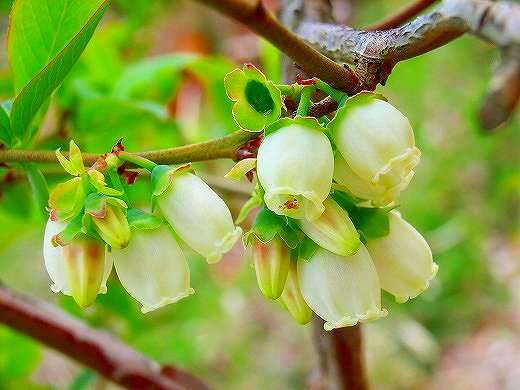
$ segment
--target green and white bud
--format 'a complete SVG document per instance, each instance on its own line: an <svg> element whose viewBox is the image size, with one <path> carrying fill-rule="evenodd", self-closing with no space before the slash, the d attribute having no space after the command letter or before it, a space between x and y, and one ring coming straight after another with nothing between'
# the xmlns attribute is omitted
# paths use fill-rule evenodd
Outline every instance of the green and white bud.
<svg viewBox="0 0 520 390"><path fill-rule="evenodd" d="M157 203L161 212L180 237L194 250L205 257L208 263L217 263L221 258L222 254L227 252L232 248L242 232L241 227L235 227L229 209L223 200L199 177L184 170L171 173L171 182L165 190L156 197Z"/></svg>
<svg viewBox="0 0 520 390"><path fill-rule="evenodd" d="M258 285L262 293L266 298L274 300L280 297L284 288L289 270L290 258L290 251L285 242L281 239L279 235L275 235L274 238L267 243L264 243L254 236L252 244L253 262L257 279Z"/></svg>
<svg viewBox="0 0 520 390"><path fill-rule="evenodd" d="M94 214L91 215L91 221L93 226L96 231L105 242L113 248L120 249L125 248L128 244L130 240L130 228L124 212L121 207L108 203L106 203L104 214L98 216Z"/></svg>
<svg viewBox="0 0 520 390"><path fill-rule="evenodd" d="M318 249L309 261L298 261L298 281L303 297L312 310L318 315L325 320L324 329L328 331L337 328L352 326L360 322L368 322L386 316L388 311L381 309L381 292L377 273L371 258L365 247L362 244L356 255L347 257L337 255L322 248Z"/></svg>
<svg viewBox="0 0 520 390"><path fill-rule="evenodd" d="M429 283L436 275L439 266L433 262L431 249L425 240L414 227L401 218L397 212L393 211L388 214L390 225L390 234L380 238L367 240L367 248L372 258L378 274L382 289L383 289L395 296L397 302L401 303L417 296L429 287Z"/></svg>
<svg viewBox="0 0 520 390"><path fill-rule="evenodd" d="M330 124L335 144L351 170L347 175L355 174L361 181L354 180L354 188L350 191L354 194L360 192L359 187L363 188L365 181L376 187L375 192L394 191L393 196L387 196L385 202L391 203L393 197L407 186L411 178L413 169L420 161L420 152L415 146L414 134L407 118L387 102L378 98L373 94L362 93L349 99ZM342 180L342 184L349 187L349 180ZM363 191L371 194L373 190L364 188ZM335 177L340 177L342 173L336 173Z"/></svg>
<svg viewBox="0 0 520 390"><path fill-rule="evenodd" d="M126 248L119 250L114 249L106 255L112 260L121 283L128 293L142 304L142 313L149 312L193 294L194 290L190 286L190 272L184 254L167 226L163 224L157 229L132 229L132 240Z"/></svg>
<svg viewBox="0 0 520 390"><path fill-rule="evenodd" d="M347 211L345 210L329 197L324 202L325 210L318 219L309 221L305 218L298 220L298 224L304 233L316 243L327 250L342 256L350 256L355 254L358 250L361 244L358 232L350 219Z"/></svg>
<svg viewBox="0 0 520 390"><path fill-rule="evenodd" d="M323 201L329 196L332 179L334 160L331 144L325 134L314 126L306 126L305 124L311 121L300 118L297 122L281 128L267 135L258 149L257 168L258 178L265 192L264 199L268 208L277 214L299 219L304 218L311 220L318 218L324 211Z"/></svg>
<svg viewBox="0 0 520 390"><path fill-rule="evenodd" d="M95 300L102 287L103 280L105 269L105 245L96 239L83 234L75 237L71 243L63 247L64 266L66 278L72 296L78 305L82 307L90 306Z"/></svg>
<svg viewBox="0 0 520 390"><path fill-rule="evenodd" d="M297 261L293 260L290 265L286 283L285 282L285 287L279 299L277 300L281 306L289 312L296 322L303 325L309 323L312 317L312 310L305 301L303 297L298 283L297 266Z"/></svg>

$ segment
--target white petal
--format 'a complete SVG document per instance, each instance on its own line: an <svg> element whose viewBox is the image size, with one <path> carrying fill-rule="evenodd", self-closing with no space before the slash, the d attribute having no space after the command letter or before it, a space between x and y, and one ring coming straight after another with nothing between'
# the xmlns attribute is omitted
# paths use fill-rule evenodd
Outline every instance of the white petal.
<svg viewBox="0 0 520 390"><path fill-rule="evenodd" d="M281 129L267 136L259 147L257 162L257 171L258 177L266 193L264 199L268 208L275 213L295 218L301 218L316 219L324 210L323 202L329 194L332 180L333 166L333 155L331 146L327 137L318 130L295 124Z"/></svg>
<svg viewBox="0 0 520 390"><path fill-rule="evenodd" d="M189 286L189 269L183 253L166 224L156 229L133 230L129 246L120 250L114 249L107 255L113 262L118 276L122 284L129 294L143 305L141 311L145 313L179 300L192 294L194 290Z"/></svg>
<svg viewBox="0 0 520 390"><path fill-rule="evenodd" d="M299 284L303 297L314 312L327 321L324 326L325 330L355 325L359 322L367 322L387 315L387 311L381 308L381 292L377 274L367 249L362 245L356 255L347 257L337 255L321 248L317 250L313 257L308 261L298 260L298 274Z"/></svg>
<svg viewBox="0 0 520 390"><path fill-rule="evenodd" d="M220 260L221 256L232 248L242 232L240 227L235 228L230 211L225 203L205 182L195 175L190 173L175 174L172 183L164 193L157 197L159 207L164 216L181 238L194 250L206 257L208 263L214 263Z"/></svg>
<svg viewBox="0 0 520 390"><path fill-rule="evenodd" d="M431 251L427 243L421 235L395 212L390 212L389 216L390 222L390 235L367 241L367 248L373 260L379 276L381 287L395 296L397 302L405 302L410 298L414 298L428 288L430 280L435 277L438 267L433 261Z"/></svg>
<svg viewBox="0 0 520 390"><path fill-rule="evenodd" d="M49 219L47 222L44 235L43 249L43 253L46 269L53 283L51 286L51 290L56 293L61 292L66 295L71 295L69 286L68 285L65 273L63 251L63 247L60 246L54 247L51 242L52 237L61 232L65 228L67 224L63 222L55 222Z"/></svg>

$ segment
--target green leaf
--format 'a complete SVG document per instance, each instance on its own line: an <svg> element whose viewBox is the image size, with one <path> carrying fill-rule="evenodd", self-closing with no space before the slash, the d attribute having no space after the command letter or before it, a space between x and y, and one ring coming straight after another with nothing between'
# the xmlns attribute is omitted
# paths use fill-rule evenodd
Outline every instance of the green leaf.
<svg viewBox="0 0 520 390"><path fill-rule="evenodd" d="M13 100L10 99L0 104L0 142L2 142L9 147L13 147L14 140L9 117Z"/></svg>
<svg viewBox="0 0 520 390"><path fill-rule="evenodd" d="M11 126L15 135L26 144L30 143L37 132L29 128L32 121L51 94L59 85L77 60L87 44L108 5L108 0L16 0L12 11L7 44L9 59L14 76L16 96L11 113Z"/></svg>
<svg viewBox="0 0 520 390"><path fill-rule="evenodd" d="M23 166L26 172L28 180L31 186L34 200L36 204L38 209L44 220L47 220L48 217L47 206L49 199L49 192L46 180L39 168L37 168L35 164L29 163L24 163Z"/></svg>

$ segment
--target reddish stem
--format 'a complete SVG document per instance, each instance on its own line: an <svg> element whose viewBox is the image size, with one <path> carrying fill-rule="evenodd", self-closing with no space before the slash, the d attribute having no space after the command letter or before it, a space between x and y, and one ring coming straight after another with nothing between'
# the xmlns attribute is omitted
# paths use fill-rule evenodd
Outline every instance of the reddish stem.
<svg viewBox="0 0 520 390"><path fill-rule="evenodd" d="M209 389L201 380L188 373L169 365L161 367L158 363L148 359L106 332L95 330L49 303L28 295L13 291L0 283L0 322L61 352L96 371L100 374L122 386L129 389L182 390Z"/></svg>

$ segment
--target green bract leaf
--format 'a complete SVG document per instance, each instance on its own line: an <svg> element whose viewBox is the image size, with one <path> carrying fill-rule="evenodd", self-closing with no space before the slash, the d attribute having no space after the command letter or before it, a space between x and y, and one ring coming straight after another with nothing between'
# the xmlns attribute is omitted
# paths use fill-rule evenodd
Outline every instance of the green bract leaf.
<svg viewBox="0 0 520 390"><path fill-rule="evenodd" d="M296 259L301 260L308 261L314 254L319 247L315 242L306 236L301 240L301 241L297 247L291 251L291 256Z"/></svg>
<svg viewBox="0 0 520 390"><path fill-rule="evenodd" d="M55 218L58 220L65 220L77 214L83 207L86 196L86 194L83 188L82 180L80 177L76 177L66 182L58 184L56 188L51 193L49 199L49 206L55 210Z"/></svg>
<svg viewBox="0 0 520 390"><path fill-rule="evenodd" d="M16 96L11 113L11 126L15 135L29 144L36 133L30 127L31 122L47 99L62 81L79 57L90 39L108 4L108 0L16 0L13 6L8 37L8 54L15 81Z"/></svg>
<svg viewBox="0 0 520 390"><path fill-rule="evenodd" d="M243 129L249 131L260 131L268 125L278 120L281 114L282 103L280 90L276 87L272 81L268 81L261 71L251 64L245 64L243 70L237 69L227 74L225 78L224 83L228 97L232 100L236 102L233 107L233 116L237 124Z"/></svg>
<svg viewBox="0 0 520 390"><path fill-rule="evenodd" d="M285 218L276 214L272 212L268 209L264 208L257 216L253 226L253 231L257 238L261 241L265 243L269 242L276 234L286 226Z"/></svg>
<svg viewBox="0 0 520 390"><path fill-rule="evenodd" d="M127 213L127 219L130 226L139 229L155 229L159 227L163 223L162 219L138 209L129 209Z"/></svg>
<svg viewBox="0 0 520 390"><path fill-rule="evenodd" d="M243 206L235 222L237 224L239 224L244 221L247 216L251 210L262 205L263 203L263 198L260 190L258 186L257 186L253 192L251 197Z"/></svg>
<svg viewBox="0 0 520 390"><path fill-rule="evenodd" d="M125 202L120 199L106 196L100 194L92 193L87 196L84 204L85 210L85 215L90 215L99 218L104 218L106 213L106 207L107 203L108 203L126 210L127 206Z"/></svg>
<svg viewBox="0 0 520 390"><path fill-rule="evenodd" d="M292 249L296 248L299 243L300 243L301 239L300 235L295 230L289 226L285 226L283 229L279 230L279 232L278 233L287 246Z"/></svg>
<svg viewBox="0 0 520 390"><path fill-rule="evenodd" d="M53 238L53 243L57 245L63 246L68 245L79 233L84 233L83 226L83 215L78 215L70 221L63 231L62 231Z"/></svg>
<svg viewBox="0 0 520 390"><path fill-rule="evenodd" d="M393 209L393 207L385 208L375 208L357 207L348 213L356 228L362 235L364 239L371 239L385 236L389 234L389 223L388 212Z"/></svg>
<svg viewBox="0 0 520 390"><path fill-rule="evenodd" d="M239 161L224 177L232 179L239 180L244 177L245 174L256 167L256 158L248 158Z"/></svg>

